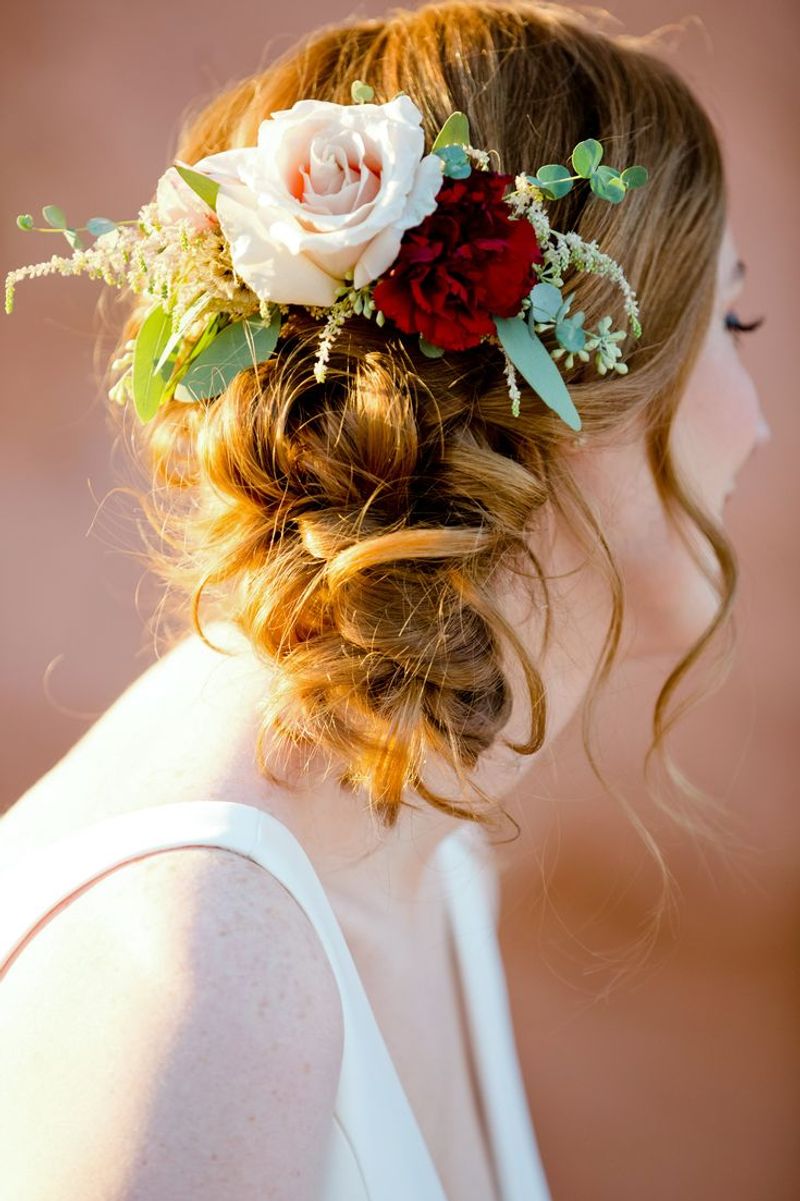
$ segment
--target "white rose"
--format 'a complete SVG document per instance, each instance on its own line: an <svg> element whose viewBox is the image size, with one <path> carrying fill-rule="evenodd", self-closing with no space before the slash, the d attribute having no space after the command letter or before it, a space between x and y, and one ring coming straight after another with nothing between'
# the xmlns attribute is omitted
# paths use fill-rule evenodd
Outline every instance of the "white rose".
<svg viewBox="0 0 800 1201"><path fill-rule="evenodd" d="M341 105L326 101L302 100L261 122L257 146L224 151L201 159L193 167L221 183L215 208L237 272L258 296L278 303L331 306L347 271L353 270L353 286L360 289L386 271L396 258L404 231L417 225L436 208L435 198L443 181L443 162L437 154L423 155L424 140L419 109L404 93L385 104L361 103Z"/></svg>

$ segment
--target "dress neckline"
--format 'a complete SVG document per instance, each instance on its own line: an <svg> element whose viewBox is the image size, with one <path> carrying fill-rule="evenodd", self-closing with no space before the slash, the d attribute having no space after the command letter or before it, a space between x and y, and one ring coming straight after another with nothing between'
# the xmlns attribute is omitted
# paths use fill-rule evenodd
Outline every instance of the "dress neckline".
<svg viewBox="0 0 800 1201"><path fill-rule="evenodd" d="M434 851L434 861L447 867L448 879L445 883L445 901L448 935L452 942L461 991L466 1012L466 1033L475 1067L478 1092L488 1138L488 1152L491 1161L490 1166L500 1201L518 1201L518 1195L504 1191L499 1152L497 1125L489 1111L489 1097L485 1076L491 1057L479 1054L475 1044L476 1028L491 1015L476 1012L476 1001L470 990L474 980L467 975L464 961L469 943L467 924L464 919L456 920L456 908L450 887L451 875L465 869L473 873L477 865L475 853L465 843L465 836L472 834L471 828L458 827L443 838ZM360 986L373 1028L373 1032L390 1067L395 1086L409 1115L417 1139L432 1173L441 1196L429 1201L450 1201L440 1173L387 1044L341 925L319 875L301 842L287 825L268 811L247 805L260 815L261 822L279 826L307 864L319 889L325 897L331 918L346 950L349 964ZM473 944L469 954L480 954L479 947ZM539 1201L527 1195L524 1201Z"/></svg>
<svg viewBox="0 0 800 1201"><path fill-rule="evenodd" d="M488 841L479 827L465 824L446 837L435 854L448 865L465 866L470 875L470 885L457 891L445 886L446 901L466 1011L470 1041L499 1201L551 1201L531 1117L520 1066L490 891L495 888L497 878Z"/></svg>
<svg viewBox="0 0 800 1201"><path fill-rule="evenodd" d="M551 1201L538 1149L521 1074L500 953L487 888L488 880L475 874L492 871L472 839L481 833L472 825L463 824L444 837L433 854L436 862L446 866L445 905L466 1014L467 1030L488 1141L488 1151L500 1201ZM387 1045L343 931L320 878L301 842L286 824L268 812L253 806L244 806L255 809L265 822L279 826L306 862L327 903L331 917L347 953L350 967L359 983L373 1027L421 1147L429 1163L442 1198L435 1201L449 1201L440 1174ZM470 878L470 885L453 892L453 879L465 871Z"/></svg>

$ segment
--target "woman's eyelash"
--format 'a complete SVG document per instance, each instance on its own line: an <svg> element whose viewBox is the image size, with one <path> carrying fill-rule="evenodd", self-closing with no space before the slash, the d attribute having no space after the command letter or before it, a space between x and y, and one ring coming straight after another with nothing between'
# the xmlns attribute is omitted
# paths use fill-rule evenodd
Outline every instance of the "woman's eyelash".
<svg viewBox="0 0 800 1201"><path fill-rule="evenodd" d="M738 333L754 331L762 325L765 320L764 316L758 318L752 322L744 323L740 321L736 312L732 310L725 314L725 326L727 330L733 332L735 340Z"/></svg>

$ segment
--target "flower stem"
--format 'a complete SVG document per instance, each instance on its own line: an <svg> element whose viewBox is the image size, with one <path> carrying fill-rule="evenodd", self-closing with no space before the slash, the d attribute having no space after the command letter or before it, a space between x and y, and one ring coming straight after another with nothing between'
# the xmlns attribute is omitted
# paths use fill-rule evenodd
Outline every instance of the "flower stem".
<svg viewBox="0 0 800 1201"><path fill-rule="evenodd" d="M39 227L31 226L25 232L41 232L55 234L63 234L66 230L61 227L54 227L50 226L44 227ZM114 223L116 226L132 224L137 224L139 218L121 220ZM82 227L74 227L74 232L89 232L87 226Z"/></svg>

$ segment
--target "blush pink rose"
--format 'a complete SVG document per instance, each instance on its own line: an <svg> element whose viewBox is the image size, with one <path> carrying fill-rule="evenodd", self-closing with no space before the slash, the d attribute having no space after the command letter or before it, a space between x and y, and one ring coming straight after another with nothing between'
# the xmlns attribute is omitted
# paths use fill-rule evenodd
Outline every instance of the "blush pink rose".
<svg viewBox="0 0 800 1201"><path fill-rule="evenodd" d="M281 303L330 307L335 302L337 290L351 270L353 287L362 288L387 270L397 256L404 231L417 225L437 207L435 198L443 179L443 163L439 155L425 154L421 112L403 92L386 104L360 103L340 105L325 101L303 100L261 122L256 146L227 150L201 159L193 168L221 183L215 206L237 273L259 297Z"/></svg>

